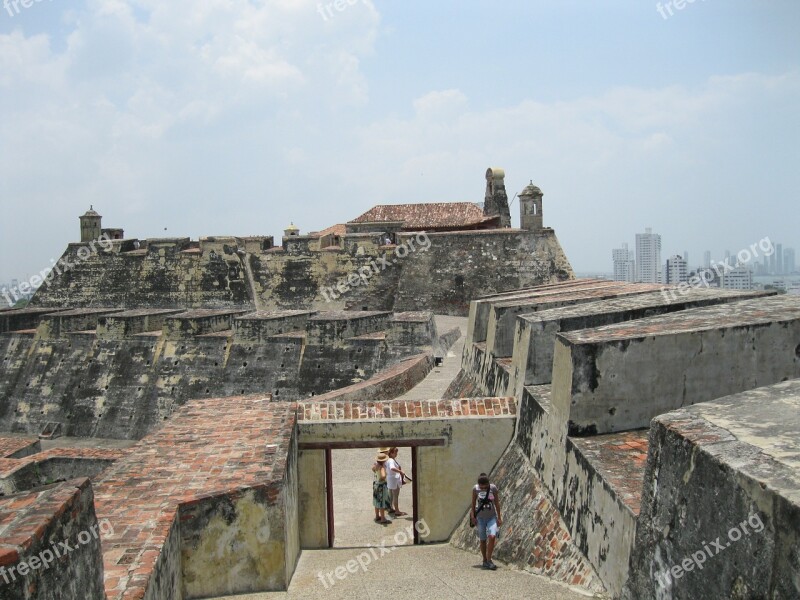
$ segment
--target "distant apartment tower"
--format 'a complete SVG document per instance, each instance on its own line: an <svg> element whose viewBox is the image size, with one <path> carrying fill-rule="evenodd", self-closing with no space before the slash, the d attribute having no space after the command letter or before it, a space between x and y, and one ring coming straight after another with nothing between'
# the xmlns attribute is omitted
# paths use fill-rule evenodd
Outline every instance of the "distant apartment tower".
<svg viewBox="0 0 800 600"><path fill-rule="evenodd" d="M784 260L783 265L785 274L793 274L796 270L796 259L795 250L792 248L785 248L784 251Z"/></svg>
<svg viewBox="0 0 800 600"><path fill-rule="evenodd" d="M676 284L688 282L688 261L686 257L675 255L667 260L665 271L665 284Z"/></svg>
<svg viewBox="0 0 800 600"><path fill-rule="evenodd" d="M706 269L710 269L711 265L711 252L707 250L704 253L704 260L703 267Z"/></svg>
<svg viewBox="0 0 800 600"><path fill-rule="evenodd" d="M738 266L737 267L722 274L722 288L733 290L753 290L753 272L748 266Z"/></svg>
<svg viewBox="0 0 800 600"><path fill-rule="evenodd" d="M785 273L784 267L784 263L783 248L782 244L776 244L776 249L775 256L776 254L777 267L776 274L781 275Z"/></svg>
<svg viewBox="0 0 800 600"><path fill-rule="evenodd" d="M612 255L614 271L614 281L634 282L636 277L635 266L635 255L629 248L627 243L623 243L621 248L612 250Z"/></svg>
<svg viewBox="0 0 800 600"><path fill-rule="evenodd" d="M645 283L660 283L661 251L661 235L652 233L652 228L647 228L645 233L636 235L636 280Z"/></svg>

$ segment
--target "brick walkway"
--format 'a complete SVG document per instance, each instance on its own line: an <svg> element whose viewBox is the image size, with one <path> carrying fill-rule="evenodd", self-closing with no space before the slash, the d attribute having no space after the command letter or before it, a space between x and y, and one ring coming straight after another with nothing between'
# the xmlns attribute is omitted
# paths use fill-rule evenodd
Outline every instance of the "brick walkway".
<svg viewBox="0 0 800 600"><path fill-rule="evenodd" d="M162 428L146 437L105 473L95 485L95 502L98 519L108 519L113 527L113 533L102 538L106 593L109 600L141 598L147 583L176 519L179 505L200 499L268 485L282 476L288 451L290 434L294 425L294 405L289 403L271 403L268 398L234 397L193 401L180 408Z"/></svg>

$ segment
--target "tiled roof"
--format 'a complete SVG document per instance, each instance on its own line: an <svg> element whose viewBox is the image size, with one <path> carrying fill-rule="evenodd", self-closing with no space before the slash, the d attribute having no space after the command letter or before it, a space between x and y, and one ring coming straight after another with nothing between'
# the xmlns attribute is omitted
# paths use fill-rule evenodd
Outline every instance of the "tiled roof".
<svg viewBox="0 0 800 600"><path fill-rule="evenodd" d="M311 237L316 238L320 238L325 236L331 234L342 237L346 234L346 228L345 224L337 224L320 231L316 232L312 232L308 234Z"/></svg>
<svg viewBox="0 0 800 600"><path fill-rule="evenodd" d="M380 205L374 207L351 222L353 223L388 222L404 222L403 228L409 230L418 230L444 228L468 227L490 222L497 217L485 217L481 208L477 204L466 202L454 203L432 203L414 204Z"/></svg>

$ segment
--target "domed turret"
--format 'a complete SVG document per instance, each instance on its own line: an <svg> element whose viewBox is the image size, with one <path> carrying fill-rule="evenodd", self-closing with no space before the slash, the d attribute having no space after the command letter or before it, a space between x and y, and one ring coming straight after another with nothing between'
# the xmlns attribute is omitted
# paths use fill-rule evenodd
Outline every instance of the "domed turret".
<svg viewBox="0 0 800 600"><path fill-rule="evenodd" d="M519 195L520 205L520 214L521 228L524 230L533 231L543 228L543 193L540 188L531 182Z"/></svg>
<svg viewBox="0 0 800 600"><path fill-rule="evenodd" d="M292 222L284 231L284 237L294 237L300 235L300 231L298 227Z"/></svg>
<svg viewBox="0 0 800 600"><path fill-rule="evenodd" d="M83 215L79 217L81 233L81 242L90 242L99 239L101 235L101 226L102 216L95 211L90 204L90 209Z"/></svg>

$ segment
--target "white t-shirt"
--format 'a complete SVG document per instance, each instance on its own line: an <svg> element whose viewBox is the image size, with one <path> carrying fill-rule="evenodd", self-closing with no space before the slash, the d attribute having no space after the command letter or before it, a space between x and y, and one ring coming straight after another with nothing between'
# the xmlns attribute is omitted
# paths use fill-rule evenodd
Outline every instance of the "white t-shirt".
<svg viewBox="0 0 800 600"><path fill-rule="evenodd" d="M396 489L402 486L402 477L399 473L392 471L392 468L400 468L397 462L394 459L390 458L386 461L385 466L387 473L387 485L389 489Z"/></svg>

